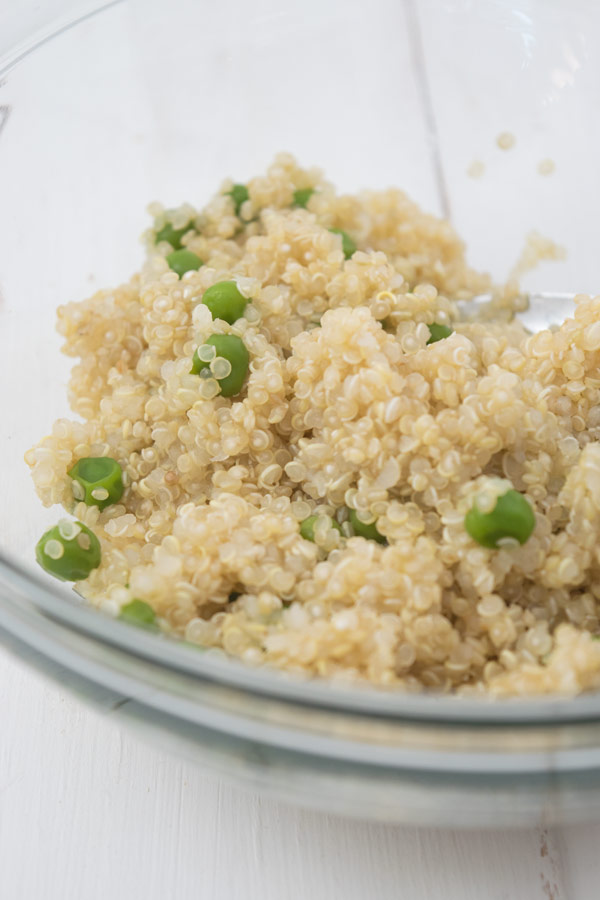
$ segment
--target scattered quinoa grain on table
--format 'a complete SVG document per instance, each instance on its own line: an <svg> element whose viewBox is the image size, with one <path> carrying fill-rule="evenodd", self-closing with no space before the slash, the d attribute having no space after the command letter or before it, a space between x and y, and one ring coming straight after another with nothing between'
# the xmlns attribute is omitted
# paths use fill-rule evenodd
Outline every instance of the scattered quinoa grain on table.
<svg viewBox="0 0 600 900"><path fill-rule="evenodd" d="M544 176L548 176L553 174L556 168L555 163L552 159L548 158L542 160L538 163L537 170L539 174Z"/></svg>
<svg viewBox="0 0 600 900"><path fill-rule="evenodd" d="M481 178L485 172L485 164L481 160L475 159L469 165L466 171L468 176L475 179Z"/></svg>
<svg viewBox="0 0 600 900"><path fill-rule="evenodd" d="M513 133L506 131L499 134L496 139L496 143L499 148L503 150L508 150L513 148L516 143L516 139Z"/></svg>
<svg viewBox="0 0 600 900"><path fill-rule="evenodd" d="M576 297L576 312L559 327L531 334L514 318L461 321L457 301L491 289L490 280L467 266L463 243L448 223L423 212L400 189L339 196L317 169L301 169L290 155L279 155L267 173L243 184L226 182L204 209L153 206L144 267L125 285L58 308L58 324L66 353L76 359L68 391L75 419L62 419L25 457L44 505L61 504L70 516L42 536L35 551L42 568L68 581L93 605L119 612L125 622L166 631L204 647L219 647L232 656L296 672L406 689L514 694L580 691L600 686L600 540L600 298Z"/></svg>

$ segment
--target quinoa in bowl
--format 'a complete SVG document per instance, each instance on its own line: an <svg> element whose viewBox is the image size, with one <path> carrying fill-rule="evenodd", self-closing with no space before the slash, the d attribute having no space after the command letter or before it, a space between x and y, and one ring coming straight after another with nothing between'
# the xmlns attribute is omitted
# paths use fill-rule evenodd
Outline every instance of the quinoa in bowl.
<svg viewBox="0 0 600 900"><path fill-rule="evenodd" d="M217 649L248 662L306 674L393 687L513 695L556 692L572 694L600 685L599 601L600 597L600 298L576 297L575 314L558 327L531 334L510 312L510 291L500 298L495 314L476 321L461 318L458 301L490 289L489 279L468 267L462 242L448 223L423 212L399 189L339 196L318 170L302 170L289 155L280 155L265 175L239 186L228 181L204 209L151 207L155 225L145 234L147 253L143 268L125 285L58 308L58 325L66 354L77 358L68 390L75 420L62 419L25 457L44 505L61 504L70 515L43 536L36 549L38 561L104 612Z"/></svg>

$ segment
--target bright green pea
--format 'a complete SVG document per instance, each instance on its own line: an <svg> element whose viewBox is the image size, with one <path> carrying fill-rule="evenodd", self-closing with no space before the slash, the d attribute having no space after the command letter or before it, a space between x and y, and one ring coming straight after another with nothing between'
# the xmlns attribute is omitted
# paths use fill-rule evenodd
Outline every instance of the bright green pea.
<svg viewBox="0 0 600 900"><path fill-rule="evenodd" d="M349 512L349 520L355 535L361 536L367 539L374 540L382 544L387 543L387 539L380 533L376 527L375 523L365 523L358 518L356 511L351 509Z"/></svg>
<svg viewBox="0 0 600 900"><path fill-rule="evenodd" d="M243 316L248 300L241 293L235 281L222 281L213 285L205 291L202 301L208 307L211 312L213 319L221 319L231 324Z"/></svg>
<svg viewBox="0 0 600 900"><path fill-rule="evenodd" d="M180 278L188 271L198 270L204 263L196 254L184 248L172 251L166 258L171 269L177 273Z"/></svg>
<svg viewBox="0 0 600 900"><path fill-rule="evenodd" d="M239 217L241 207L243 203L249 199L249 193L246 185L237 183L233 185L232 189L227 194L232 197L235 208L235 214Z"/></svg>
<svg viewBox="0 0 600 900"><path fill-rule="evenodd" d="M175 251L182 248L181 239L186 233L194 229L194 220L191 220L181 228L177 229L173 227L172 223L168 222L155 234L155 244L164 241L169 243Z"/></svg>
<svg viewBox="0 0 600 900"><path fill-rule="evenodd" d="M356 251L357 247L353 239L344 231L337 228L331 228L328 230L332 233L340 235L342 239L342 247L345 259L349 259Z"/></svg>
<svg viewBox="0 0 600 900"><path fill-rule="evenodd" d="M453 333L453 329L443 324L435 323L428 325L430 333L430 337L426 343L428 345L432 344L448 337Z"/></svg>
<svg viewBox="0 0 600 900"><path fill-rule="evenodd" d="M302 188L295 190L293 196L294 206L304 208L306 208L308 202L310 198L315 192L314 188L310 187Z"/></svg>
<svg viewBox="0 0 600 900"><path fill-rule="evenodd" d="M64 519L57 525L45 532L36 545L36 560L44 570L64 581L80 581L88 577L91 571L99 566L101 561L101 551L100 544L94 533L81 522Z"/></svg>
<svg viewBox="0 0 600 900"><path fill-rule="evenodd" d="M152 607L145 601L138 599L134 599L122 606L119 614L119 618L132 624L145 627L151 627L156 625L156 614Z"/></svg>
<svg viewBox="0 0 600 900"><path fill-rule="evenodd" d="M500 546L499 542L506 538L516 539L520 544L524 544L532 534L535 526L535 513L527 500L520 492L510 488L505 494L499 497L493 510L487 513L480 511L475 504L466 515L464 521L465 529L472 538L484 547L494 549Z"/></svg>
<svg viewBox="0 0 600 900"><path fill-rule="evenodd" d="M316 515L312 515L303 520L300 526L300 534L305 539L314 542L315 539L314 534L314 528L316 523L320 516ZM332 518L331 521L331 526L337 530L342 535L342 529L338 522Z"/></svg>
<svg viewBox="0 0 600 900"><path fill-rule="evenodd" d="M249 354L243 341L236 335L213 334L205 343L215 347L217 356L227 359L231 365L231 373L224 378L218 380L221 396L228 397L237 395L241 390L249 369ZM196 350L193 357L191 374L197 374L203 369L209 367L210 363L200 359Z"/></svg>
<svg viewBox="0 0 600 900"><path fill-rule="evenodd" d="M109 457L86 457L78 460L68 473L73 480L73 493L75 498L84 502L88 505L95 505L102 509L119 501L123 493L122 469L117 461Z"/></svg>

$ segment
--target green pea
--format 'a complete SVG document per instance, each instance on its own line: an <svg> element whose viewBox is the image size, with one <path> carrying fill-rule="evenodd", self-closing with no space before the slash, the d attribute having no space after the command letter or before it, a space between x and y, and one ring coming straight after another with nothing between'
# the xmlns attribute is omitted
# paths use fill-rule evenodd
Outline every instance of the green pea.
<svg viewBox="0 0 600 900"><path fill-rule="evenodd" d="M213 285L205 291L202 301L209 309L214 319L220 319L232 324L243 316L248 300L241 293L235 281L222 281Z"/></svg>
<svg viewBox="0 0 600 900"><path fill-rule="evenodd" d="M88 505L95 505L102 509L119 501L124 491L121 467L117 461L109 457L86 457L78 460L68 473L73 481L73 494L76 499L84 502Z"/></svg>
<svg viewBox="0 0 600 900"><path fill-rule="evenodd" d="M308 202L310 198L315 192L314 188L310 187L305 188L300 188L294 191L293 198L293 205L297 207L306 208Z"/></svg>
<svg viewBox="0 0 600 900"><path fill-rule="evenodd" d="M493 509L487 513L480 511L475 503L467 514L464 521L465 529L472 538L484 547L495 549L503 539L512 538L523 544L529 539L535 527L535 513L527 500L520 492L510 488L505 494L499 497Z"/></svg>
<svg viewBox="0 0 600 900"><path fill-rule="evenodd" d="M146 627L153 627L156 623L156 614L152 607L145 601L138 599L134 599L122 606L119 615L120 619L134 625Z"/></svg>
<svg viewBox="0 0 600 900"><path fill-rule="evenodd" d="M68 581L79 581L88 577L91 571L99 566L101 561L101 551L100 544L95 534L81 522L64 519L43 534L36 546L35 552L37 561L43 569L61 580Z"/></svg>
<svg viewBox="0 0 600 900"><path fill-rule="evenodd" d="M194 229L194 220L191 220L181 228L175 229L172 223L168 222L155 234L155 244L164 241L169 243L175 251L182 248L181 239L186 233Z"/></svg>
<svg viewBox="0 0 600 900"><path fill-rule="evenodd" d="M203 265L203 261L196 254L189 250L185 249L178 249L168 254L166 258L170 268L178 274L180 278L187 272L197 270Z"/></svg>
<svg viewBox="0 0 600 900"><path fill-rule="evenodd" d="M329 230L331 233L340 235L342 239L342 247L345 259L349 259L356 251L357 247L353 239L343 230L336 228L330 228Z"/></svg>
<svg viewBox="0 0 600 900"><path fill-rule="evenodd" d="M239 217L241 207L243 203L249 199L249 193L246 185L237 183L233 185L232 189L227 194L232 197L235 208L235 214Z"/></svg>
<svg viewBox="0 0 600 900"><path fill-rule="evenodd" d="M355 510L349 510L349 520L355 535L361 536L367 539L374 540L382 544L387 544L387 539L377 530L375 523L365 523L359 519Z"/></svg>
<svg viewBox="0 0 600 900"><path fill-rule="evenodd" d="M428 325L430 333L430 337L426 343L428 345L432 344L448 337L453 333L453 329L443 324L435 323Z"/></svg>
<svg viewBox="0 0 600 900"><path fill-rule="evenodd" d="M303 520L300 526L300 533L303 538L314 542L315 539L314 534L314 528L317 521L320 517L319 515L312 515ZM340 525L335 519L331 518L331 527L335 528L342 535L342 530Z"/></svg>
<svg viewBox="0 0 600 900"><path fill-rule="evenodd" d="M235 335L214 334L206 340L206 344L215 347L217 356L228 360L231 365L231 373L218 381L221 395L227 397L236 396L241 390L249 369L249 354L243 341ZM197 349L193 357L191 373L198 374L205 368L210 367L210 363L200 359Z"/></svg>

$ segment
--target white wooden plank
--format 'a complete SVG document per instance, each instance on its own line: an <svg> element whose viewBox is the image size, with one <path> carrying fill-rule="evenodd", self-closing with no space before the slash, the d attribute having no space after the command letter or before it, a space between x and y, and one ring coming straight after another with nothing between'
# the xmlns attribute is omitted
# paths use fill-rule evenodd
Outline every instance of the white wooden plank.
<svg viewBox="0 0 600 900"><path fill-rule="evenodd" d="M107 719L82 707L5 656L0 656L0 719L3 737L0 747L0 897L58 899L75 896L87 899L138 897L154 900L170 896L183 900L200 897L224 900L267 900L344 897L355 900L370 896L385 900L402 896L417 900L560 900L587 896L582 891L596 855L594 838L580 839L587 831L576 828L570 847L568 882L577 890L565 891L557 838L534 831L441 831L391 827L335 818L301 810L233 788L205 775L201 770L142 743Z"/></svg>
<svg viewBox="0 0 600 900"><path fill-rule="evenodd" d="M199 18L194 0L175 0L165 18L161 0L135 0L130 4L131 28L136 34L137 79L152 110L145 150L150 161L153 192L173 201L183 197L195 199L212 192L224 174L230 173L242 179L261 171L279 149L292 152L306 165L321 165L333 182L345 190L402 184L429 208L437 206L437 195L428 152L428 135L409 45L410 36L404 6L394 0L377 0L367 15L362 0L340 2L255 0L250 5L231 0L205 5ZM198 23L182 29L183 21Z"/></svg>
<svg viewBox="0 0 600 900"><path fill-rule="evenodd" d="M585 900L596 896L598 892L598 882L600 878L600 861L598 850L600 843L600 824L587 824L583 825L570 826L555 830L553 834L555 845L558 849L566 897L576 900Z"/></svg>
<svg viewBox="0 0 600 900"><path fill-rule="evenodd" d="M435 0L409 0L419 11L427 81L431 95L453 222L468 243L472 264L491 270L496 278L505 278L520 252L526 233L534 229L566 246L569 255L565 263L545 263L523 282L530 289L597 292L600 284L600 264L596 237L597 204L600 193L600 121L595 112L600 98L600 61L593 42L600 31L600 5L579 0L565 4L536 0L521 4L452 2L440 3ZM507 130L517 137L514 148L505 152L497 147L496 137ZM550 156L557 163L554 175L545 177L537 173L538 162ZM485 173L479 180L468 177L467 169L474 158L485 163Z"/></svg>
<svg viewBox="0 0 600 900"><path fill-rule="evenodd" d="M151 21L152 6L141 21L137 7L116 9L49 46L2 89L15 108L0 143L0 185L4 202L38 210L17 233L36 247L37 278L26 279L3 258L3 291L19 291L36 314L40 367L48 386L35 409L20 410L17 397L9 410L15 439L55 417L51 399L61 387L65 371L47 368L57 349L48 339L55 306L98 284L124 277L137 259L135 233L142 227L141 208L149 197L201 199L224 171L245 177L281 146L296 150L306 162L321 161L343 187L394 182L404 184L429 208L438 206L418 92L408 52L408 22L400 5L382 3L383 19L364 15L364 3L303 4L302 15L289 4L274 8L265 1L251 6L233 3L207 8L203 28L187 34L175 10L159 49L150 42L142 55L131 54L126 32ZM539 832L448 832L371 825L299 810L234 789L122 732L117 724L88 710L7 657L0 655L0 896L11 900L101 898L256 900L358 898L430 900L583 900L596 895L598 827ZM433 95L456 220L473 243L473 260L492 267L511 260L525 226L515 199L501 196L540 155L554 155L562 172L557 117L524 157L494 150L496 131L512 127L521 143L528 121L512 116L508 96L501 116L497 106L467 145L455 122L471 120L469 95L457 113L456 104L464 92L461 52L441 17L435 36L442 79ZM18 547L29 545L42 520L24 475L2 483L3 502L19 513ZM572 181L559 182L561 202L550 197L553 179L537 181L526 197L540 228L556 219L557 209L577 219ZM201 65L189 56L211 52L216 74L226 78L230 109L221 110L209 87L195 77ZM501 201L498 218L505 217L500 255L481 226L482 216ZM161 67L183 62L182 85L198 89L175 95L161 88ZM217 145L212 136L233 110L239 118L241 141ZM308 60L308 84L299 68L289 97L273 73ZM488 180L468 182L463 171L475 154L488 162ZM364 54L354 52L345 40L358 16L364 17ZM99 141L105 165L101 190L96 189L97 172L82 170ZM592 240L584 232L574 260L585 281L593 271L586 262ZM242 134L256 115L261 123L261 141L250 149ZM65 141L75 141L81 169L73 172L63 150ZM305 28L292 59L285 51L286 33ZM479 98L502 93L492 68ZM223 28L229 33L227 54L218 54L213 38ZM42 95L33 134L25 126L25 116ZM94 82L83 75L88 63L102 85L101 98L94 95ZM107 209L119 210L109 229L98 229ZM206 112L212 131L203 132L193 116ZM417 7L427 26L434 9L428 2ZM282 51L267 50L274 31L282 37ZM325 129L333 104L337 134ZM578 108L566 103L568 123L577 119ZM66 115L63 100L67 87L74 105ZM124 119L114 110L128 105L131 115ZM30 359L22 359L21 375L31 369ZM261 53L251 52L263 30ZM49 229L47 211L58 217ZM276 122L271 111L284 105ZM61 53L70 65L56 65ZM317 39L311 23L321 22ZM110 35L111 55L103 50ZM190 171L196 188L190 195Z"/></svg>

